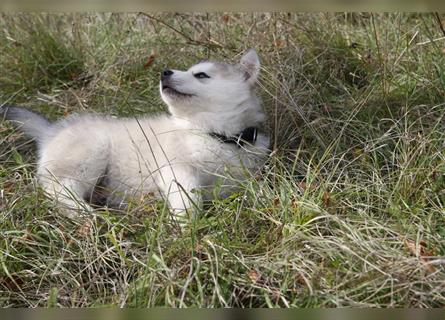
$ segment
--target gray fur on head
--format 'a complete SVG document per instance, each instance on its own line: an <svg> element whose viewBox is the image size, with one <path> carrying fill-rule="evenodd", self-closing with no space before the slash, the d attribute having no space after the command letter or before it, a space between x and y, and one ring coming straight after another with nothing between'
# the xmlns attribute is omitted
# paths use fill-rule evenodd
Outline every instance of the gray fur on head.
<svg viewBox="0 0 445 320"><path fill-rule="evenodd" d="M246 75L246 79L250 84L254 84L257 80L259 75L260 69L260 63L259 58L255 50L253 49L249 49L242 57L240 61L240 64L243 70L245 71Z"/></svg>

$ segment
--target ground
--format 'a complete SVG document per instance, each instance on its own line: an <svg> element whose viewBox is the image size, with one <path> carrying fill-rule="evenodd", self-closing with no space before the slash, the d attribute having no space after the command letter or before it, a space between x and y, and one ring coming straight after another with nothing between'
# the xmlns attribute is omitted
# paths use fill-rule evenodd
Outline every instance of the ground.
<svg viewBox="0 0 445 320"><path fill-rule="evenodd" d="M129 116L166 111L158 93L159 73L166 67L181 69L206 58L235 62L247 48L256 48L263 64L258 92L268 113L273 153L260 174L245 181L238 192L225 199L216 199L205 207L189 230L179 233L163 203L149 198L136 199L125 212L102 210L86 221L72 221L60 215L56 206L42 193L35 180L36 147L4 121L0 125L0 306L109 306L146 307L150 306L201 307L445 307L445 46L444 15L432 14L325 14L247 13L239 14L141 13L137 14L2 14L0 21L0 102L22 105L56 119L77 112L105 113L117 116Z"/></svg>

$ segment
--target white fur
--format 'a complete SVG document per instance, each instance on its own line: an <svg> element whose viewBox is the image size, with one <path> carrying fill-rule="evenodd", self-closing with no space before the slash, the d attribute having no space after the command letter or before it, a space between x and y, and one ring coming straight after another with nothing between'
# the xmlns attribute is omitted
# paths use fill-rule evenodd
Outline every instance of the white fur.
<svg viewBox="0 0 445 320"><path fill-rule="evenodd" d="M223 143L208 134L214 132L229 136L234 135L251 126L260 127L265 117L253 89L259 72L259 62L256 53L251 50L241 60L241 64L233 65L211 62L200 63L185 71L174 70L169 83L175 90L191 95L184 96L171 93L160 84L161 95L171 114L136 119L118 119L89 115L71 117L56 124L41 142L38 170L39 179L46 192L66 206L70 215L74 216L75 209L92 210L85 200L90 196L95 185L100 182L106 186L108 204L120 206L129 197L152 193L167 199L173 213L180 216L200 201L192 189L211 188L219 178L224 177L224 184L232 185L247 174L259 168L267 153L269 138L265 133L259 133L257 141L252 145L246 144L242 147L232 144ZM206 72L211 78L198 79L193 75L200 72Z"/></svg>

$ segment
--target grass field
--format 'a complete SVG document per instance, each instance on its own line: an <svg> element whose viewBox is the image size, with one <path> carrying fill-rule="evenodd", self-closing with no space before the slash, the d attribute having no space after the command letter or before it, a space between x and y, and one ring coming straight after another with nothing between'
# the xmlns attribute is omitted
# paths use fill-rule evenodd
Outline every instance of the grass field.
<svg viewBox="0 0 445 320"><path fill-rule="evenodd" d="M216 199L204 209L188 231L178 234L163 203L149 199L136 200L125 212L100 211L89 221L75 222L63 217L39 188L35 179L36 147L4 121L0 125L0 306L59 306L70 307L105 306L147 307L152 306L199 307L445 307L445 30L445 15L425 14L309 14L261 13L225 14L0 14L0 102L22 105L56 119L77 112L101 112L122 117L166 111L158 93L159 74L166 66L180 70L206 58L236 61L245 49L256 47L264 66L258 91L268 112L273 152L260 177L245 181L238 192L227 199Z"/></svg>

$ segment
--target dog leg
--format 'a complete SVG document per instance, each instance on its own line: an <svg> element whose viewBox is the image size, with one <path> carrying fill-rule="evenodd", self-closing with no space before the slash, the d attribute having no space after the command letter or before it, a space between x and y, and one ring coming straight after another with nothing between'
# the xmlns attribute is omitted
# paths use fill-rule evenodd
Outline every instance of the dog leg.
<svg viewBox="0 0 445 320"><path fill-rule="evenodd" d="M86 200L91 198L95 186L103 178L106 173L109 158L108 154L109 150L107 141L90 134L87 145L83 139L88 132L82 132L78 129L64 131L43 146L38 166L38 175L40 183L47 195L55 200L60 204L62 211L61 213L71 218L78 217L82 214L94 212L91 206L87 204ZM75 140L72 135L76 136Z"/></svg>
<svg viewBox="0 0 445 320"><path fill-rule="evenodd" d="M159 179L164 182L159 185L163 186L162 190L168 202L173 218L181 227L185 227L193 217L196 210L199 206L200 199L197 194L192 191L199 186L199 180L197 179L197 175L191 168L175 166L162 169L162 178Z"/></svg>
<svg viewBox="0 0 445 320"><path fill-rule="evenodd" d="M93 208L83 200L85 196L90 190L91 186L73 179L65 178L60 180L55 177L41 177L40 182L45 192L48 196L56 201L61 213L71 219L77 219L83 214L90 214L93 212Z"/></svg>

